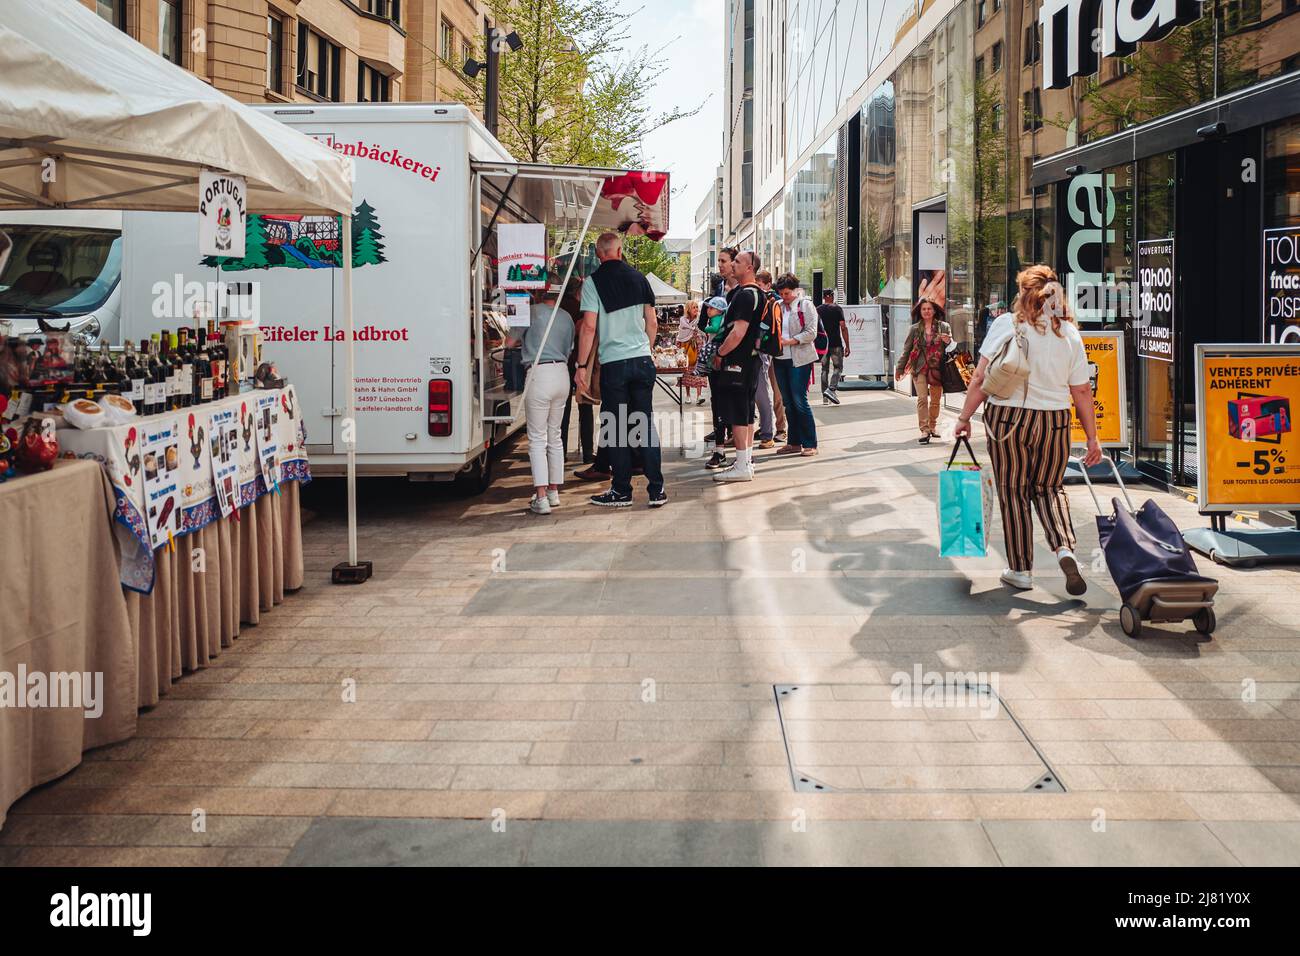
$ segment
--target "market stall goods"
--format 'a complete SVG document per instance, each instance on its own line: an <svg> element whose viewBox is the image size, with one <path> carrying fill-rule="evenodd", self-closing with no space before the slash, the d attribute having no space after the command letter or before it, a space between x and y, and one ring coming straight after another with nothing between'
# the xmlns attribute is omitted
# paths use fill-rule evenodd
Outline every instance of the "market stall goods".
<svg viewBox="0 0 1300 956"><path fill-rule="evenodd" d="M687 351L683 347L676 345L669 345L665 346L656 346L653 350L653 359L656 368L673 370L680 369L686 369L690 366Z"/></svg>

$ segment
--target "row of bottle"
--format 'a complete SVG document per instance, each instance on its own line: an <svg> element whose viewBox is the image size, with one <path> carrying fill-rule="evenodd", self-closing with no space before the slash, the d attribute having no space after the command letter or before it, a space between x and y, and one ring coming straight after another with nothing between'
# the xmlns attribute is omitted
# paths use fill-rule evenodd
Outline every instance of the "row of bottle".
<svg viewBox="0 0 1300 956"><path fill-rule="evenodd" d="M107 343L102 343L97 352L81 344L75 346L70 361L60 356L51 361L49 343L45 343L47 354L33 362L35 374L28 384L34 391L49 392L57 401L64 396L93 398L108 391L129 399L141 416L173 411L227 397L229 393L227 350L224 340L215 328L215 322L209 321L207 330L180 328L174 333L164 330L140 341L139 348L129 339L121 352L111 352Z"/></svg>

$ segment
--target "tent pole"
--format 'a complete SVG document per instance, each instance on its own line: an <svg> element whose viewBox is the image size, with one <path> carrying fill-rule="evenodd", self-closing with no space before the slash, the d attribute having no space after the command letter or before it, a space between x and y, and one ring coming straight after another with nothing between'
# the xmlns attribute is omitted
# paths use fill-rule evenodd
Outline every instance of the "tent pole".
<svg viewBox="0 0 1300 956"><path fill-rule="evenodd" d="M356 502L356 437L355 376L355 345L352 278L352 224L350 211L341 215L342 259L343 271L342 294L346 333L346 416L344 420L344 440L347 450L347 475L348 561L333 568L332 581L337 584L362 583L371 577L372 562L359 562L358 555Z"/></svg>

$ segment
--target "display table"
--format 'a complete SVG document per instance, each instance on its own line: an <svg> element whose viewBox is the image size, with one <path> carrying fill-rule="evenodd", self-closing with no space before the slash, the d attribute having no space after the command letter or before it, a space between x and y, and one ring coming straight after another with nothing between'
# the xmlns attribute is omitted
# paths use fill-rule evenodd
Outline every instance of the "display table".
<svg viewBox="0 0 1300 956"><path fill-rule="evenodd" d="M293 387L281 390L251 391L176 412L136 419L128 424L84 430L59 429L61 454L100 462L112 485L114 526L121 556L120 574L132 631L138 643L138 702L141 707L153 706L182 672L203 667L238 636L241 623L257 623L261 615L303 584L299 484L311 480L304 447L305 435ZM220 497L213 465L213 449L229 475ZM178 504L166 507L169 487ZM164 484L158 480L164 471L171 475ZM169 432L175 439L155 440ZM223 516L223 498L230 512Z"/></svg>
<svg viewBox="0 0 1300 956"><path fill-rule="evenodd" d="M686 452L685 423L684 412L684 395L682 385L682 376L693 370L688 367L676 367L668 368L656 366L655 371L656 376L655 383L675 403L679 418L678 442L680 453L684 456ZM676 379L675 387L668 379Z"/></svg>
<svg viewBox="0 0 1300 956"><path fill-rule="evenodd" d="M0 761L0 826L13 802L30 789L65 774L80 762L83 750L130 738L137 727L137 644L120 584L110 519L115 495L102 469L90 462L58 461L53 470L0 483L0 526L10 551L4 574L0 576ZM69 702L66 690L75 687L91 697L91 707L83 696L76 706L49 706ZM44 702L35 696L37 685L49 683Z"/></svg>

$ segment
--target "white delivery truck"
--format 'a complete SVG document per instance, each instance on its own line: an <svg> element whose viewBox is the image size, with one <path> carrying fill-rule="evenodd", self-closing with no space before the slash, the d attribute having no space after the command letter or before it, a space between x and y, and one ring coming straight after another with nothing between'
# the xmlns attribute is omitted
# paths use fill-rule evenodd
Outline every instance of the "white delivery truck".
<svg viewBox="0 0 1300 956"><path fill-rule="evenodd" d="M425 480L458 480L468 490L481 490L491 481L491 449L523 424L523 404L517 388L507 389L505 344L511 320L507 289L538 275L508 269L497 261L497 242L503 225L544 225L543 268L554 283L573 261L580 276L589 260L583 238L589 229L614 228L658 238L667 229L668 187L666 174L515 163L466 107L453 104L348 104L259 108L354 160L354 211L352 223L357 465L359 475L402 475ZM341 474L345 468L346 338L343 318L340 220L325 216L261 215L250 209L242 260L204 260L199 255L197 217L170 213L123 213L123 338L138 341L159 330L192 324L197 299L208 316L246 317L261 327L262 352L297 389L314 474Z"/></svg>

